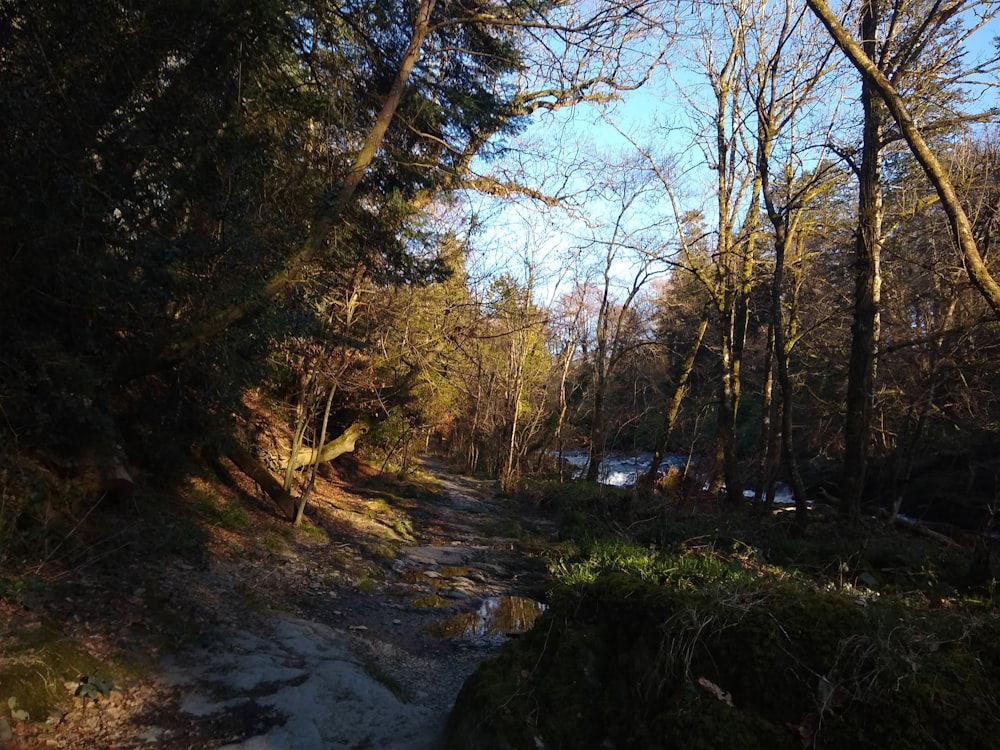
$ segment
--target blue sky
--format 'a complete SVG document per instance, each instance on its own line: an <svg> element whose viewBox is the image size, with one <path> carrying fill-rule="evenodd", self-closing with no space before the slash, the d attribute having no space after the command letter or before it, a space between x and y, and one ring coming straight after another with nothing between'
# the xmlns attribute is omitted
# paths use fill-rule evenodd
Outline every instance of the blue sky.
<svg viewBox="0 0 1000 750"><path fill-rule="evenodd" d="M589 238L607 235L609 229L597 227L616 216L617 206L596 194L601 160L617 161L634 148L620 132L625 132L640 145L656 147L674 163L677 176L675 186L683 210L696 209L713 218L714 178L694 137L695 124L685 97L697 96L703 80L683 70L692 53L680 44L668 58L672 71L661 69L645 87L622 95L622 100L604 108L587 105L537 117L511 145L521 161L510 166L528 172L521 177L547 192L587 190L595 194L580 200L574 211L545 210L529 200L508 204L481 197L473 199L488 227L478 239L481 250L476 265L482 274L507 272L524 279L526 262L533 262L543 304L557 293L568 291L574 278L585 275L589 264L604 257L599 245L585 249ZM659 221L663 243L671 242L672 210L664 195L633 207L626 223L635 230ZM992 54L994 39L1000 34L1000 22L994 21L975 35L968 54L977 58ZM632 267L623 253L616 266L624 284L631 277ZM993 87L976 104L983 109L1000 99L997 89ZM855 107L848 92L844 106ZM846 69L841 78L856 75L852 69ZM843 121L850 125L854 115L847 114Z"/></svg>

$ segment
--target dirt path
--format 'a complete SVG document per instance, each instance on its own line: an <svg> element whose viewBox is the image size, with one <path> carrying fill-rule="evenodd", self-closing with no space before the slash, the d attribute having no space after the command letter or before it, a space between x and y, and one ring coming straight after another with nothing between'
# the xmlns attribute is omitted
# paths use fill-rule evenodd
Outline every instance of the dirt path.
<svg viewBox="0 0 1000 750"><path fill-rule="evenodd" d="M15 736L10 747L205 748L213 747L296 750L338 748L433 749L461 684L509 633L525 629L538 613L547 580L543 563L523 552L518 538L545 539L555 530L543 520L526 518L494 495L491 484L450 475L429 459L424 467L436 477L440 489L413 497L393 494L387 511L410 537L405 543L361 545L333 533L321 543L290 545L273 553L212 558L204 569L182 570L184 597L206 623L195 642L169 655L154 677L96 704L84 702L35 735ZM357 493L371 507L385 507L387 492L363 487ZM344 511L325 513L320 500L316 515L334 527Z"/></svg>

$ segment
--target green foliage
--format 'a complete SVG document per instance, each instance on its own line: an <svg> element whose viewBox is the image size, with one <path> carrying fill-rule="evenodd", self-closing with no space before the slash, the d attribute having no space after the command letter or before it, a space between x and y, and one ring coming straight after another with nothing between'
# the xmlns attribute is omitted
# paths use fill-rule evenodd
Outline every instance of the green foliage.
<svg viewBox="0 0 1000 750"><path fill-rule="evenodd" d="M250 528L252 521L249 513L238 498L224 498L212 492L203 490L193 490L191 496L197 514L208 524L232 531L244 531Z"/></svg>
<svg viewBox="0 0 1000 750"><path fill-rule="evenodd" d="M725 596L740 591L752 591L766 579L785 580L790 576L782 569L763 562L757 550L741 542L725 544L704 538L690 540L666 550L641 545L619 537L609 537L588 542L573 559L558 559L550 567L555 578L563 585L574 586L592 584L607 575L620 575L629 579L682 591L715 592Z"/></svg>
<svg viewBox="0 0 1000 750"><path fill-rule="evenodd" d="M366 436L363 448L364 455L368 456L384 470L388 469L397 470L401 469L408 442L412 439L413 429L403 409L399 407L392 408L384 419L380 420Z"/></svg>
<svg viewBox="0 0 1000 750"><path fill-rule="evenodd" d="M589 482L531 482L522 486L518 496L521 501L532 502L551 511L559 517L562 537L580 540L599 538L614 533L620 523L628 524L637 518L643 516L651 504L662 509L662 501L639 487L618 487Z"/></svg>
<svg viewBox="0 0 1000 750"><path fill-rule="evenodd" d="M402 701L407 699L403 687L399 680L390 672L373 659L365 659L364 665L366 672L377 681L388 689L398 698Z"/></svg>
<svg viewBox="0 0 1000 750"><path fill-rule="evenodd" d="M313 539L322 540L328 539L329 535L324 529L311 523L307 520L303 520L303 521L298 528L307 536Z"/></svg>
<svg viewBox="0 0 1000 750"><path fill-rule="evenodd" d="M22 555L41 559L72 556L82 542L82 535L77 534L79 522L100 500L99 488L92 473L84 471L74 475L62 476L20 452L5 457L0 447L0 564L9 556Z"/></svg>
<svg viewBox="0 0 1000 750"><path fill-rule="evenodd" d="M268 353L290 339L304 344L293 353L309 361L318 350L358 352L384 338L386 321L357 316L350 332L330 323L355 285L385 295L394 284L423 284L448 277L439 221L428 221L422 208L435 193L460 178L490 136L516 129L515 88L499 83L520 65L516 36L475 16L495 10L488 1L461 8L439 4L434 28L369 172L331 231L321 238L293 291L272 307L259 301L264 280L278 278L302 246L374 123L409 40L412 5L398 2L316 2L155 0L126 8L111 0L97 0L67 9L55 2L7 3L0 15L5 34L0 70L0 138L7 146L0 182L0 300L0 379L4 426L21 440L60 454L81 445L116 444L127 433L129 452L170 469L166 434L185 446L189 432L210 429L213 415L241 414L246 387L275 384L275 397L300 374L301 364L285 362L269 373ZM366 409L376 380L368 357L347 373L334 409ZM186 360L167 378L143 378L178 351ZM238 307L256 320L252 326L228 328ZM384 383L399 373L389 364Z"/></svg>
<svg viewBox="0 0 1000 750"><path fill-rule="evenodd" d="M91 699L106 698L110 697L111 692L116 689L113 681L96 674L83 677L74 694L77 696Z"/></svg>

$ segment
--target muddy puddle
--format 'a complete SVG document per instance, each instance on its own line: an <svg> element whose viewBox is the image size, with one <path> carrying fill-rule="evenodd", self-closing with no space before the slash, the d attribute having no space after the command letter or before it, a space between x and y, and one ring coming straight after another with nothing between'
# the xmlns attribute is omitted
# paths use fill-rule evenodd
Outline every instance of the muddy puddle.
<svg viewBox="0 0 1000 750"><path fill-rule="evenodd" d="M525 632L530 629L534 622L546 610L546 605L533 599L515 596L506 595L486 598L476 612L464 612L431 624L428 628L428 632L435 637L443 639L492 639Z"/></svg>

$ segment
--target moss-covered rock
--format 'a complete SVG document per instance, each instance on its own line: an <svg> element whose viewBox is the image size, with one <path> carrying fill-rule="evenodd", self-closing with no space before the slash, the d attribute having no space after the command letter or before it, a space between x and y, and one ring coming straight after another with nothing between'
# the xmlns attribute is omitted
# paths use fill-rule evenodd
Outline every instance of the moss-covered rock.
<svg viewBox="0 0 1000 750"><path fill-rule="evenodd" d="M484 664L463 689L449 724L447 748L644 748L730 748L779 750L783 748L1000 748L998 616L982 612L975 615L910 610L906 605L829 590L800 581L763 576L752 586L745 578L686 588L619 572L601 574L591 583L566 588L554 595L551 607L528 635L507 645L498 657Z"/></svg>

